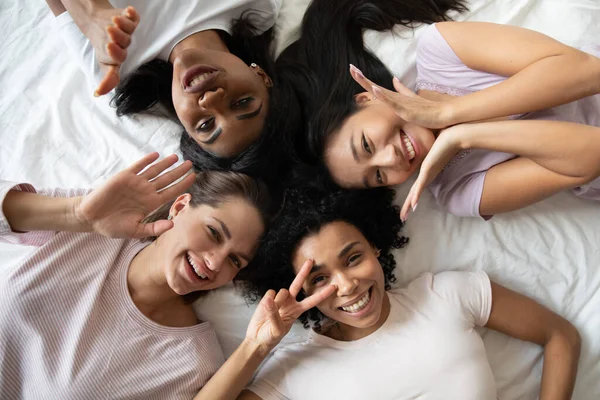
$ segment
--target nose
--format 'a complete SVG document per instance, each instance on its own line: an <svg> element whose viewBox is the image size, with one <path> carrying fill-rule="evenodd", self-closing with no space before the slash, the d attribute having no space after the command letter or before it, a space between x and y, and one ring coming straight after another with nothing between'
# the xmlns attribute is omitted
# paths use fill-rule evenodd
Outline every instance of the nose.
<svg viewBox="0 0 600 400"><path fill-rule="evenodd" d="M207 254L204 259L206 265L208 269L214 272L218 272L224 264L226 256L223 252L214 252Z"/></svg>
<svg viewBox="0 0 600 400"><path fill-rule="evenodd" d="M402 160L401 151L392 144L389 144L380 150L379 150L373 159L374 165L381 167L396 167L400 165Z"/></svg>
<svg viewBox="0 0 600 400"><path fill-rule="evenodd" d="M351 295L358 286L359 282L355 279L347 275L346 273L340 272L335 275L332 284L336 285L338 289L337 292L337 296L340 297Z"/></svg>
<svg viewBox="0 0 600 400"><path fill-rule="evenodd" d="M209 90L205 92L200 96L198 100L198 104L203 108L212 108L219 107L223 102L224 96L225 98L225 93L224 89L219 87L213 90Z"/></svg>

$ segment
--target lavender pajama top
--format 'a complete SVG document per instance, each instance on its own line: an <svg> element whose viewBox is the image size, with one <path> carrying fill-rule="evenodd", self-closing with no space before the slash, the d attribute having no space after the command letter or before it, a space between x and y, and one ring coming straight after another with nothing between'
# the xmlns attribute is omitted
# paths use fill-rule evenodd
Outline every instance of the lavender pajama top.
<svg viewBox="0 0 600 400"><path fill-rule="evenodd" d="M504 81L506 77L471 69L462 62L435 26L431 24L423 33L419 40L417 51L417 73L416 90L426 90L456 96L460 96L479 91ZM516 157L514 154L478 149L470 149L459 152L431 184L429 188L439 206L458 216L480 216L479 209L486 173L491 167ZM540 111L511 116L511 119L552 120L578 123L600 127L600 95L594 95L577 101ZM578 196L600 201L600 178L572 190ZM600 57L600 46L587 46L580 50Z"/></svg>

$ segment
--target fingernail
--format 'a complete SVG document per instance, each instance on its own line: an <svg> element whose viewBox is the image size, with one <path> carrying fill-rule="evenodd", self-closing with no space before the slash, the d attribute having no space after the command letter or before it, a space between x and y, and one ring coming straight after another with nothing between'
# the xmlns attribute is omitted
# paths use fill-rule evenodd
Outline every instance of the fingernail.
<svg viewBox="0 0 600 400"><path fill-rule="evenodd" d="M352 64L350 64L350 67L353 72L358 76L363 79L365 78L362 72L362 71Z"/></svg>
<svg viewBox="0 0 600 400"><path fill-rule="evenodd" d="M418 201L412 208L412 209L414 213L417 208L418 204Z"/></svg>
<svg viewBox="0 0 600 400"><path fill-rule="evenodd" d="M394 76L393 80L398 83L400 83L400 81L398 77Z"/></svg>
<svg viewBox="0 0 600 400"><path fill-rule="evenodd" d="M95 96L93 97L99 97L100 96L97 90L95 90L93 95Z"/></svg>

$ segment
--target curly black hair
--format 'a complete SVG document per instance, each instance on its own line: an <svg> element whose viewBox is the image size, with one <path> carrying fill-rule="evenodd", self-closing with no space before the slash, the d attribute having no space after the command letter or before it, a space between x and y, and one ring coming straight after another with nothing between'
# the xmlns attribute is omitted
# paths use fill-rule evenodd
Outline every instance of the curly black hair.
<svg viewBox="0 0 600 400"><path fill-rule="evenodd" d="M330 223L340 221L346 222L356 227L372 245L381 251L378 259L384 272L386 291L396 279L394 273L396 262L390 250L401 248L408 242L408 238L398 235L403 225L399 215L399 207L392 204L396 192L388 188L379 188L367 191L342 189L328 190L313 187L288 188L285 194L284 204L278 216L273 220L269 231L263 239L257 255L256 267L243 285L247 296L251 301L256 301L270 289L278 290L289 287L296 276L292 264L292 259L301 241L308 236L318 233L322 228ZM317 330L324 316L316 307L302 314L300 320L307 329L312 322ZM299 293L298 300L304 299L304 293Z"/></svg>

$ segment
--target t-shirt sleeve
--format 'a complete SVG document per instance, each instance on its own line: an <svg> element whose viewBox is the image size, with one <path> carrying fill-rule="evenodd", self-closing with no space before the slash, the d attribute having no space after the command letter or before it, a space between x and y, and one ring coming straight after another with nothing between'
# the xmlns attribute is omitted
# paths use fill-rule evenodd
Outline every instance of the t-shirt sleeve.
<svg viewBox="0 0 600 400"><path fill-rule="evenodd" d="M85 195L91 191L84 189L43 189L38 192L32 185L24 183L19 184L12 182L4 181L0 180L0 242L22 245L35 246L41 246L51 239L56 232L50 231L14 232L4 214L3 205L5 199L10 190L15 190L43 195L51 197L72 197Z"/></svg>
<svg viewBox="0 0 600 400"><path fill-rule="evenodd" d="M285 395L285 387L284 387L286 376L285 359L281 359L275 351L261 367L254 380L246 389L253 392L264 400L287 400L290 398Z"/></svg>
<svg viewBox="0 0 600 400"><path fill-rule="evenodd" d="M96 61L94 50L90 42L80 30L68 12L64 12L53 19L54 28L58 33L62 39L71 57L77 64L93 86L97 85L101 80L102 76L97 62Z"/></svg>
<svg viewBox="0 0 600 400"><path fill-rule="evenodd" d="M460 315L475 326L482 326L486 325L491 312L492 302L491 284L488 276L485 272L481 271L468 272L464 271L448 271L434 275L432 282L432 290L451 306L458 311Z"/></svg>

